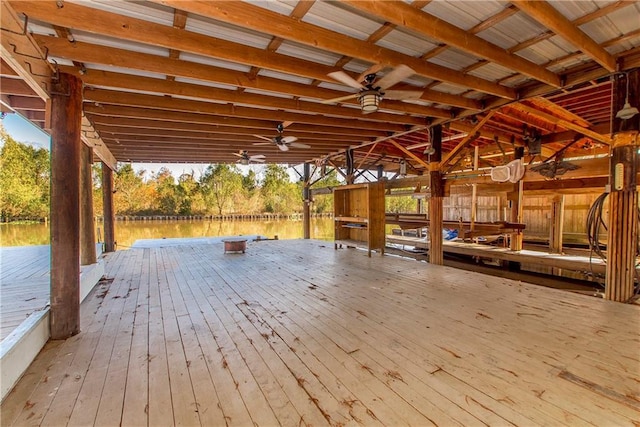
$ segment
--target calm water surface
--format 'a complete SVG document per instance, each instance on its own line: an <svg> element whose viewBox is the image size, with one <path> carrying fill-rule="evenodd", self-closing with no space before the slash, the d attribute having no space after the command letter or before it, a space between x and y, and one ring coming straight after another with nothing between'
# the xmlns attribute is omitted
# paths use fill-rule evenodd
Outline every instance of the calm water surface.
<svg viewBox="0 0 640 427"><path fill-rule="evenodd" d="M156 220L152 221L117 221L115 227L115 235L118 249L126 249L139 239L157 239L164 238L236 236L241 235L262 235L269 238L290 239L303 238L303 232L302 221L290 220L268 221L225 221L193 220L167 221ZM48 224L0 224L0 246L21 246L49 244L50 229ZM323 240L333 240L333 218L313 218L311 222L311 238ZM99 241L103 241L103 223L96 223L96 234Z"/></svg>

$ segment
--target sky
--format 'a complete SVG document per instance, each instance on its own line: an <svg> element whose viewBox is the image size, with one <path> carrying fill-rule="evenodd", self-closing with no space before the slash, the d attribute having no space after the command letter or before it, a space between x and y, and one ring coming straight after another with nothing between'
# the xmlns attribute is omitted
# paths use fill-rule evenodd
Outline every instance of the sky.
<svg viewBox="0 0 640 427"><path fill-rule="evenodd" d="M50 150L50 136L41 129L28 121L18 114L6 114L2 119L2 123L6 131L15 141ZM197 164L186 164L188 163L174 164L146 163L132 163L134 170L144 169L149 175L153 172L157 172L163 166L168 168L172 173L173 177L177 179L180 175L193 171L196 179L200 177L208 165L199 163ZM248 166L238 165L243 173L247 172L248 168L255 168L258 166Z"/></svg>

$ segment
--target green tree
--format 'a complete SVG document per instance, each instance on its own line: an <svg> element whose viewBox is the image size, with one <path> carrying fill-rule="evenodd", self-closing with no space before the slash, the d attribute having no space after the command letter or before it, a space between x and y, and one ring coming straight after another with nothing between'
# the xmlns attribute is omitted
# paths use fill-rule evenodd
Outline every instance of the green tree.
<svg viewBox="0 0 640 427"><path fill-rule="evenodd" d="M216 165L210 165L205 171L200 181L203 196L207 205L216 208L218 216L228 212L233 212L235 207L234 201L242 192L242 175L235 165L221 164Z"/></svg>
<svg viewBox="0 0 640 427"><path fill-rule="evenodd" d="M319 213L332 212L333 208L333 194L327 194L314 197L312 208L314 213ZM332 188L343 184L338 178L337 172L333 168L329 173L315 182L310 188L325 188L329 187ZM311 177L313 182L315 177Z"/></svg>
<svg viewBox="0 0 640 427"><path fill-rule="evenodd" d="M269 163L265 168L263 184L261 190L264 200L264 207L266 212L279 213L289 213L302 211L302 196L301 192L302 186L301 184L292 183L287 172L286 167Z"/></svg>
<svg viewBox="0 0 640 427"><path fill-rule="evenodd" d="M114 186L115 192L113 200L115 213L133 215L141 213L148 205L148 196L145 191L145 186L143 178L145 171L141 170L135 173L130 163L119 165L114 175Z"/></svg>
<svg viewBox="0 0 640 427"><path fill-rule="evenodd" d="M20 143L7 134L4 128L0 128L0 138L3 144L0 153L0 215L5 219L34 218L42 218L48 216L49 210L49 197L50 169L49 152L42 148L35 148L29 145Z"/></svg>
<svg viewBox="0 0 640 427"><path fill-rule="evenodd" d="M416 213L418 204L417 200L409 196L394 196L392 197L386 197L385 206L386 212L399 213Z"/></svg>
<svg viewBox="0 0 640 427"><path fill-rule="evenodd" d="M181 215L191 215L201 213L204 207L204 203L202 195L200 191L200 186L197 180L195 179L193 170L191 173L183 173L178 179L178 184L176 188L178 203L178 213Z"/></svg>
<svg viewBox="0 0 640 427"><path fill-rule="evenodd" d="M176 185L175 180L170 170L163 166L151 179L151 184L155 190L154 210L158 213L169 215L174 215L178 213L180 202Z"/></svg>

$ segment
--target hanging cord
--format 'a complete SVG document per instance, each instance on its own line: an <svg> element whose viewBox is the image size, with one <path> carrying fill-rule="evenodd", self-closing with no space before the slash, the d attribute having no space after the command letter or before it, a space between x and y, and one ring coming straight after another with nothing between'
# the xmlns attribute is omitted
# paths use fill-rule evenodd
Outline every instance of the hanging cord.
<svg viewBox="0 0 640 427"><path fill-rule="evenodd" d="M603 217L605 203L608 193L603 193L594 201L589 210L587 216L587 235L590 251L590 262L593 258L593 255L596 255L606 263L607 259L604 250L606 245L600 241L599 235L604 231L606 233L608 229ZM640 276L637 269L640 267L640 262L636 262L634 271L637 283L635 286L634 296L640 295ZM636 246L636 260L640 255L640 233L638 233L638 240ZM640 222L640 207L637 208L638 221ZM595 275L592 270L592 275Z"/></svg>

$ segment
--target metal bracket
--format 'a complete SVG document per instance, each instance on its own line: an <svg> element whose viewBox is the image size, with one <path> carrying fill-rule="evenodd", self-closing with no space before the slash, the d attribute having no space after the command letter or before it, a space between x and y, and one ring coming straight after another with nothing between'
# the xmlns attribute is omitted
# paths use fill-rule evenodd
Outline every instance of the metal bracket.
<svg viewBox="0 0 640 427"><path fill-rule="evenodd" d="M57 66L55 68L55 72L54 76L35 73L32 68L31 63L27 61L23 62L27 65L29 73L32 75L37 77L50 78L53 80L58 80L59 76L59 74Z"/></svg>
<svg viewBox="0 0 640 427"><path fill-rule="evenodd" d="M36 56L24 53L18 52L17 50L17 46L14 44L10 43L8 44L12 47L13 53L14 53L21 56L29 58L43 60L47 61L48 59L48 55L49 51L48 47L44 46L44 51L45 55L44 58L40 56Z"/></svg>
<svg viewBox="0 0 640 427"><path fill-rule="evenodd" d="M24 14L25 18L23 28L21 32L17 32L9 29L3 28L0 27L0 30L3 31L13 34L20 35L20 36L27 35L28 21L29 20L28 15Z"/></svg>

